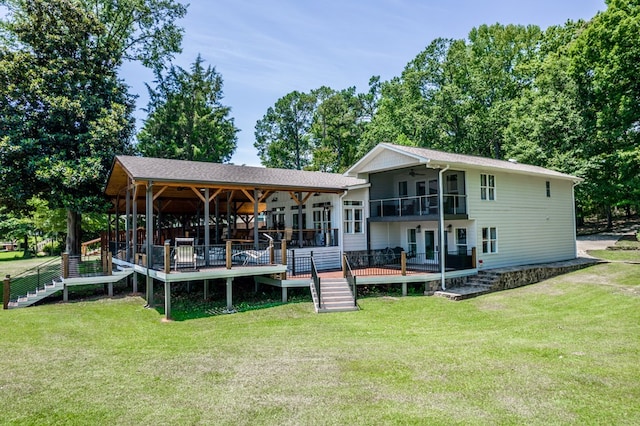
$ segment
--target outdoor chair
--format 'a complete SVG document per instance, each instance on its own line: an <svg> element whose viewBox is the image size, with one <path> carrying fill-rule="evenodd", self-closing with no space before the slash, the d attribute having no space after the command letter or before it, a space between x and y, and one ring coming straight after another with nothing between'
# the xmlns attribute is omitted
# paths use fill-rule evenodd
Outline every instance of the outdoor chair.
<svg viewBox="0 0 640 426"><path fill-rule="evenodd" d="M180 268L196 269L196 257L194 243L194 238L175 238L174 249L174 269L177 270Z"/></svg>

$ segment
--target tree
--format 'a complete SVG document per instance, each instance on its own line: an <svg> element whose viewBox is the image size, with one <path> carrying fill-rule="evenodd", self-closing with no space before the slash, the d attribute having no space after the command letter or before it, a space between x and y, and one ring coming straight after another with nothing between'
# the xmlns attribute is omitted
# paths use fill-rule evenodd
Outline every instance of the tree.
<svg viewBox="0 0 640 426"><path fill-rule="evenodd" d="M159 70L156 74L157 86L155 90L148 87L150 99L147 111L149 115L138 137L138 150L144 156L215 162L225 162L230 159L236 147L238 129L234 125L233 118L229 118L230 108L222 105L222 77L210 66L204 69L202 57L198 55L189 72L177 66L171 66L165 78Z"/></svg>
<svg viewBox="0 0 640 426"><path fill-rule="evenodd" d="M316 99L314 95L293 91L277 101L274 107L269 108L263 118L256 123L255 130L256 140L254 144L263 165L267 167L274 167L294 169L300 170L310 164L312 157L311 135L310 131L315 109Z"/></svg>
<svg viewBox="0 0 640 426"><path fill-rule="evenodd" d="M584 156L589 161L585 176L594 189L590 194L594 205L600 206L606 213L609 227L612 227L612 208L617 206L628 208L632 205L637 205L640 194L638 183L638 171L640 167L640 86L640 46L637 39L640 29L640 3L636 0L609 0L607 10L599 13L586 25L570 48L572 64L571 73L578 85L579 101L584 106L581 110L590 142L585 145Z"/></svg>
<svg viewBox="0 0 640 426"><path fill-rule="evenodd" d="M164 60L178 49L182 31L172 22L186 13L185 7L170 0L75 1L71 0L8 0L1 3L9 8L9 15L0 25L0 137L0 184L3 188L0 201L14 212L29 211L27 200L39 195L53 208L64 207L67 211L67 251L74 255L80 252L81 213L104 209L102 186L114 155L130 152L131 144L133 99L127 92L127 87L117 77L118 68L125 59L141 60L144 65L160 68Z"/></svg>

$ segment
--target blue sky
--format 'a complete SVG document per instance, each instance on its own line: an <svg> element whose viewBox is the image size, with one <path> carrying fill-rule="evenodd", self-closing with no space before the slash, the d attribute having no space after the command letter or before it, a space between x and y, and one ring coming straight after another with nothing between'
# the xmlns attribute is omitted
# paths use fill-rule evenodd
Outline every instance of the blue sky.
<svg viewBox="0 0 640 426"><path fill-rule="evenodd" d="M465 38L471 29L482 24L533 24L545 28L550 25L563 24L568 20L589 19L606 7L604 0L439 0L371 0L367 1L329 0L316 1L296 0L249 1L235 0L191 0L187 17L179 23L185 28L182 53L175 58L173 64L188 68L200 52L206 64L214 66L224 79L224 104L231 107L236 126L242 130L238 134L238 146L231 161L236 164L260 165L254 146L254 125L279 98L294 90L306 92L324 85L338 90L353 86L360 92L367 91L370 76L380 75L383 81L399 75L407 64L435 38ZM153 75L140 66L128 65L122 68L122 76L135 94L139 95L136 114L139 127L146 115L141 109L147 105L147 92L144 82L152 83Z"/></svg>

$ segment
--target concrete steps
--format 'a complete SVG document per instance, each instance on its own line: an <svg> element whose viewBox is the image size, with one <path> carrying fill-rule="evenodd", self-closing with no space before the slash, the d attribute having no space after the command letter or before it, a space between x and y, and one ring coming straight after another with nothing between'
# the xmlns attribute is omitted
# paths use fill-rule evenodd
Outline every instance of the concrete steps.
<svg viewBox="0 0 640 426"><path fill-rule="evenodd" d="M356 311L358 309L346 279L338 278L326 278L320 280L320 308L317 307L317 295L315 290L315 286L311 283L310 287L317 313L338 312Z"/></svg>
<svg viewBox="0 0 640 426"><path fill-rule="evenodd" d="M497 290L493 286L496 281L501 277L498 274L487 271L480 271L476 276L470 277L468 282L464 286L451 288L443 291L438 291L434 292L434 296L444 297L455 301L467 299L492 292Z"/></svg>

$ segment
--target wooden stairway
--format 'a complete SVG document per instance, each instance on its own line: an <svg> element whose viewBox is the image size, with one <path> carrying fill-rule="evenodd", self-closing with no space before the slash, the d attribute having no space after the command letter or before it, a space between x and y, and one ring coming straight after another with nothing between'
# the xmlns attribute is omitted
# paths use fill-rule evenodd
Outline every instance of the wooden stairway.
<svg viewBox="0 0 640 426"><path fill-rule="evenodd" d="M346 279L342 278L323 278L320 282L320 294L321 298L320 308L318 308L318 299L313 282L310 286L315 308L317 313L338 312L357 311L358 309L351 291Z"/></svg>

